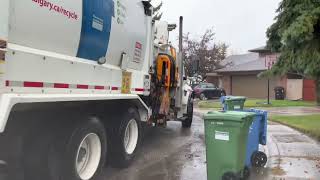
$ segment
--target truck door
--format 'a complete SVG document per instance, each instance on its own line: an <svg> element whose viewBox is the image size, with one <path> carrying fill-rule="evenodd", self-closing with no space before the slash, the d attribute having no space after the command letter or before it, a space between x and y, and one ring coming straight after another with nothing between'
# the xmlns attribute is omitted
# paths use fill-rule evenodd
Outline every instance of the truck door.
<svg viewBox="0 0 320 180"><path fill-rule="evenodd" d="M110 37L111 23L112 18L114 15L114 4L113 0L83 0L83 16L81 33L80 42L78 50L77 57L88 59L96 61L100 59L101 57L105 57L108 47Z"/></svg>

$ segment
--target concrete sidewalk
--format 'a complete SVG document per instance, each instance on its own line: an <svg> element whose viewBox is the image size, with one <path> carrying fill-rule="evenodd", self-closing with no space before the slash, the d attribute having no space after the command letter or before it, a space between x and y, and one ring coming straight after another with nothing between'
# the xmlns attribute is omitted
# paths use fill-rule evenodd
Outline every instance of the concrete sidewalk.
<svg viewBox="0 0 320 180"><path fill-rule="evenodd" d="M285 126L279 124L273 123L269 123L268 130L268 144L265 148L269 158L268 167L272 177L276 177L278 179L315 179L313 180L320 179L320 144L307 136L297 131Z"/></svg>
<svg viewBox="0 0 320 180"><path fill-rule="evenodd" d="M313 180L320 180L320 144L311 138L301 133L286 126L271 122L268 122L268 141L265 147L261 146L260 149L268 155L268 163L266 168L252 170L250 179L255 180L270 180L268 179L277 180L306 180L304 179ZM316 114L320 113L320 108L306 108L296 107L294 108L272 108L264 109L269 111L271 115L303 115ZM194 113L200 116L209 111L207 110L196 109Z"/></svg>
<svg viewBox="0 0 320 180"><path fill-rule="evenodd" d="M272 108L263 108L261 109L267 110L270 114L271 115L287 115L292 116L305 115L320 114L320 107L274 107Z"/></svg>

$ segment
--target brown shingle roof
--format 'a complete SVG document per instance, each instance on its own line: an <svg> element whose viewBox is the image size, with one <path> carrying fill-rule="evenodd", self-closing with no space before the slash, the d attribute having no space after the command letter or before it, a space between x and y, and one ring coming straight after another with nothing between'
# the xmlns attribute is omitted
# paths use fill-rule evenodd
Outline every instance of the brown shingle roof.
<svg viewBox="0 0 320 180"><path fill-rule="evenodd" d="M263 71L267 70L267 67L265 67L265 62L263 58L256 59L258 60L253 61L238 65L224 68L216 71L216 72L220 73L223 72L240 72L257 71Z"/></svg>
<svg viewBox="0 0 320 180"><path fill-rule="evenodd" d="M259 54L257 53L249 53L247 54L230 56L223 61L226 64L231 64L224 68L214 71L218 73L227 72L239 72L258 71L262 71L267 70L267 67L265 67L265 62L264 58L259 57Z"/></svg>
<svg viewBox="0 0 320 180"><path fill-rule="evenodd" d="M270 49L269 49L265 46L263 46L261 47L249 50L249 52L260 53L266 53L271 52Z"/></svg>

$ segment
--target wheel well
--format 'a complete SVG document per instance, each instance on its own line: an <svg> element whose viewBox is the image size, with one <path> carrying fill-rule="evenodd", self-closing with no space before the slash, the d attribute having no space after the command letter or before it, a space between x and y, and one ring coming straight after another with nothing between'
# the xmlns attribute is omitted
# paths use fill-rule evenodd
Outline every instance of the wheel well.
<svg viewBox="0 0 320 180"><path fill-rule="evenodd" d="M31 132L35 133L42 129L44 129L49 126L58 125L62 128L63 123L73 121L77 121L79 116L98 117L104 124L109 118L103 118L113 114L124 113L130 108L136 108L141 116L141 119L145 121L148 113L146 109L142 106L138 100L108 100L104 101L92 101L62 102L58 102L50 103L52 102L42 103L26 103L16 104L12 109L10 113L4 133L0 134L0 141L1 137L24 136Z"/></svg>

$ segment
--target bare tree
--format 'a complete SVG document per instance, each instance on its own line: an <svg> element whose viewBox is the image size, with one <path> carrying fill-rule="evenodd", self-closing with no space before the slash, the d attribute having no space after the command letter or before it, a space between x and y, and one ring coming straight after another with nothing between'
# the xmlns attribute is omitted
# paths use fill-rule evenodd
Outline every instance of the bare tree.
<svg viewBox="0 0 320 180"><path fill-rule="evenodd" d="M215 43L214 40L215 34L212 29L208 29L198 40L192 39L189 32L184 37L184 45L183 54L185 61L186 68L186 72L188 76L192 76L198 74L204 77L208 73L218 69L222 68L221 61L226 58L228 47L225 43Z"/></svg>

